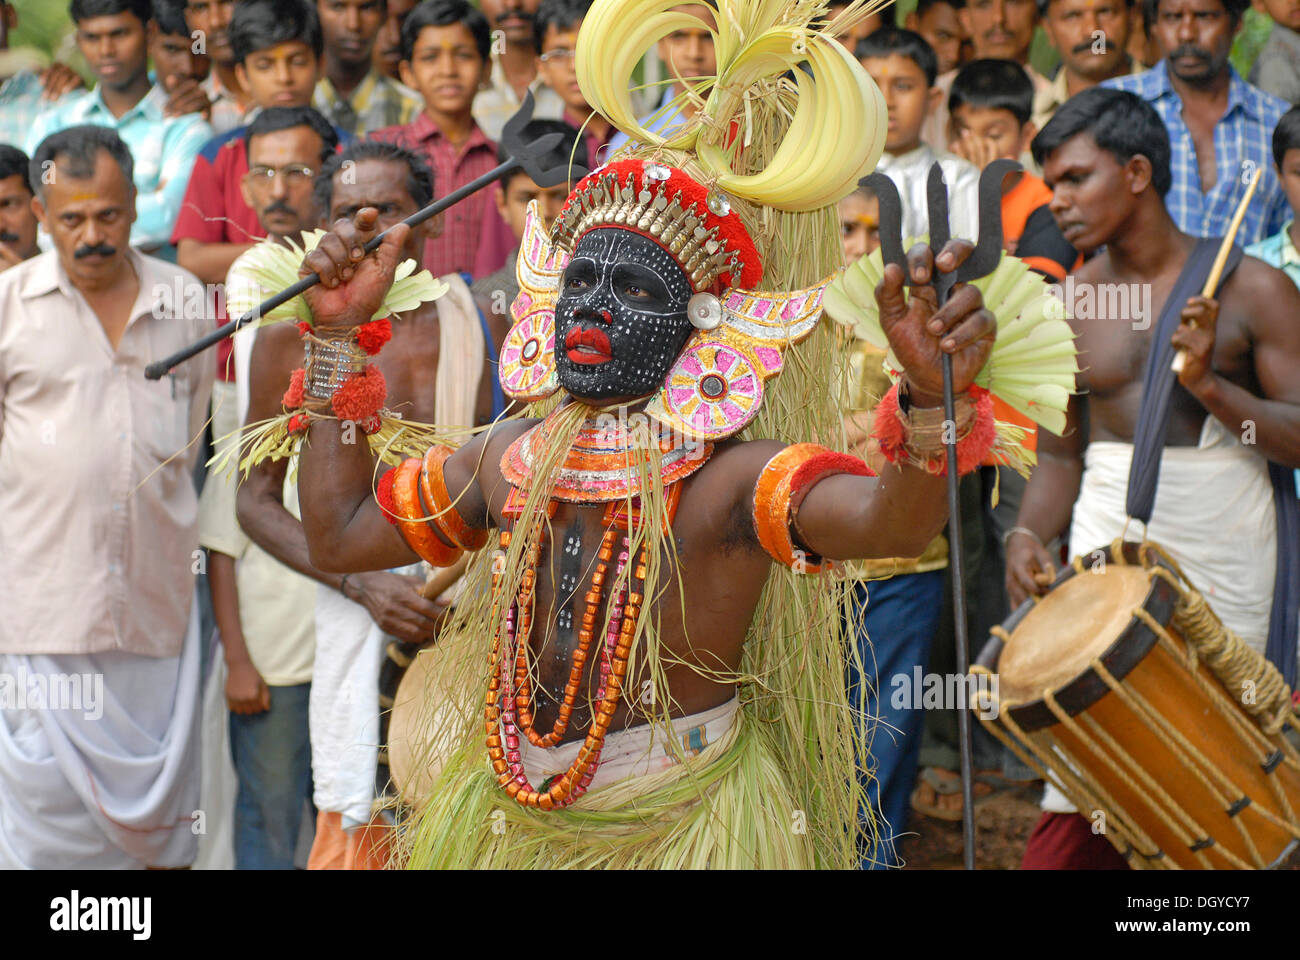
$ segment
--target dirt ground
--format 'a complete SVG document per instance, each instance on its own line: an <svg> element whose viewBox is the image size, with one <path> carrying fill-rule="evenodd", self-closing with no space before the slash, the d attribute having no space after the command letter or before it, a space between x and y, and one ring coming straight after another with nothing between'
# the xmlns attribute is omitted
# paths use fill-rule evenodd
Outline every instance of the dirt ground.
<svg viewBox="0 0 1300 960"><path fill-rule="evenodd" d="M976 802L976 869L1012 870L1018 868L1028 838L1041 813L1038 803L1042 789L1039 783L1030 783L1016 789L998 793ZM908 833L900 847L906 869L962 869L962 822L941 821L912 812L908 825Z"/></svg>
<svg viewBox="0 0 1300 960"><path fill-rule="evenodd" d="M1017 870L1029 836L1041 815L1039 804L1042 788L1040 783L1033 783L999 793L976 802L976 868L983 870ZM962 822L941 821L912 812L900 852L905 869L962 870ZM1279 869L1300 871L1300 849Z"/></svg>

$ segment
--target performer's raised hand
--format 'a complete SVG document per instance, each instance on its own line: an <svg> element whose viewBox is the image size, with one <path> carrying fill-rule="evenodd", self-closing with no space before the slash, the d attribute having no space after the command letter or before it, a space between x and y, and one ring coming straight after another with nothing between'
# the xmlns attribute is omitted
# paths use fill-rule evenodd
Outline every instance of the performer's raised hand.
<svg viewBox="0 0 1300 960"><path fill-rule="evenodd" d="M402 250L411 227L399 223L390 229L380 247L371 256L363 253L363 246L380 233L379 210L366 206L351 219L339 219L304 261L299 276L306 277L315 271L322 280L303 295L314 316L316 336L344 336L355 327L370 320L392 285L397 267L404 258Z"/></svg>
<svg viewBox="0 0 1300 960"><path fill-rule="evenodd" d="M904 271L895 264L887 265L876 293L882 327L899 362L903 365L912 402L920 407L941 405L943 386L941 359L943 352L953 355L954 392L960 393L970 386L992 352L997 324L992 312L984 308L980 290L968 284L956 284L947 303L940 310L934 288L930 285L936 269L947 274L956 270L975 248L968 241L954 240L946 244L935 261L928 246L919 244L907 253L907 270L916 284L907 296Z"/></svg>
<svg viewBox="0 0 1300 960"><path fill-rule="evenodd" d="M1186 388L1190 390L1212 373L1212 366L1217 327L1218 301L1198 296L1189 299L1180 316L1181 320L1171 339L1175 348L1184 352L1184 362L1179 374L1179 382Z"/></svg>

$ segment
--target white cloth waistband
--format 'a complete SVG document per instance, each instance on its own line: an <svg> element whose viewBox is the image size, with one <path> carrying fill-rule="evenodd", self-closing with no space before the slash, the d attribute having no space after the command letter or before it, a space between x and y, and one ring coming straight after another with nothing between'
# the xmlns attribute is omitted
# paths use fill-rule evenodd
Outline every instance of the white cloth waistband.
<svg viewBox="0 0 1300 960"><path fill-rule="evenodd" d="M650 723L608 734L605 740L598 769L589 787L593 791L621 780L662 772L701 753L707 746L723 738L735 723L740 699L736 696L715 708L672 721L672 748L664 737L662 728ZM536 789L548 778L567 772L584 745L584 740L577 740L549 749L536 747L521 737L521 758L526 776Z"/></svg>

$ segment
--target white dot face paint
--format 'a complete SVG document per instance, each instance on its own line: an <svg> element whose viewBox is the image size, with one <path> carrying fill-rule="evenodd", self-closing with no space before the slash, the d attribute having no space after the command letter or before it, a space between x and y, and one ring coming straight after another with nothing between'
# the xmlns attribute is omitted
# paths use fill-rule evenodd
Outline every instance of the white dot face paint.
<svg viewBox="0 0 1300 960"><path fill-rule="evenodd" d="M684 348L693 327L686 310L693 292L686 273L662 247L644 236L619 228L602 228L586 233L578 243L561 282L556 308L556 370L561 388L583 401L648 396L661 388L671 366Z"/></svg>

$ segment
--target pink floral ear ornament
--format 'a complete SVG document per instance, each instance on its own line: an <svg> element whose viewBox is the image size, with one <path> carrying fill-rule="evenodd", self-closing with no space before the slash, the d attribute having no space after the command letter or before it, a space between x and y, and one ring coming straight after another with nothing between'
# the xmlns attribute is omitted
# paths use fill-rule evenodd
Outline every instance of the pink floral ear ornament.
<svg viewBox="0 0 1300 960"><path fill-rule="evenodd" d="M719 297L704 292L693 297L687 310L696 329L666 379L664 388L649 404L645 412L662 424L685 435L707 441L721 440L740 431L756 417L763 399L765 382L782 372L784 351L811 335L821 315L822 296L830 277L814 287L785 294L732 289Z"/></svg>
<svg viewBox="0 0 1300 960"><path fill-rule="evenodd" d="M510 307L514 324L508 333L501 349L498 376L504 392L513 399L525 402L537 402L551 396L558 388L555 366L555 308L561 276L571 257L568 253L553 247L546 235L536 201L529 205L516 271L520 292Z"/></svg>

